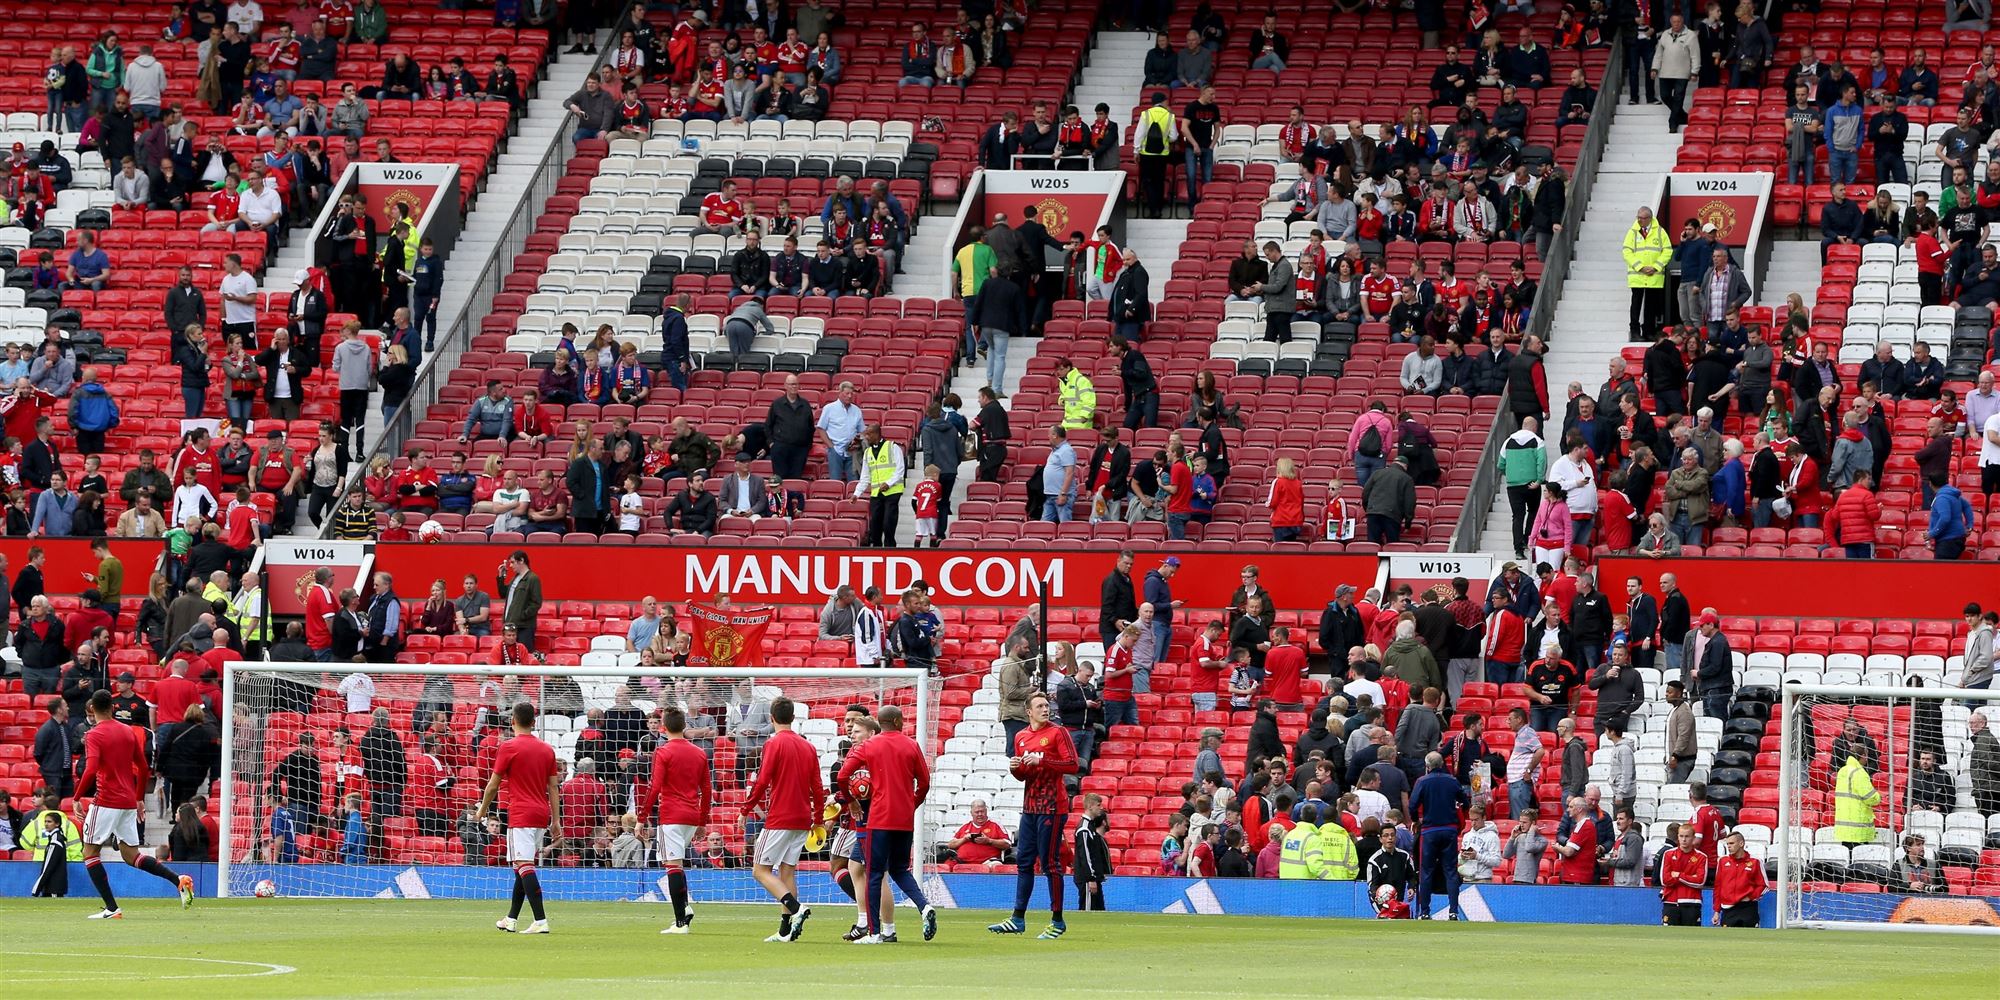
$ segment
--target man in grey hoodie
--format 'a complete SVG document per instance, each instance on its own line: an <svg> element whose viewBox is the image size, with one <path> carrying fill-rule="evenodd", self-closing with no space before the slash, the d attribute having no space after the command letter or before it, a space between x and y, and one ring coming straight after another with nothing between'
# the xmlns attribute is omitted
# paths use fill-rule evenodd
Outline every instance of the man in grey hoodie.
<svg viewBox="0 0 2000 1000"><path fill-rule="evenodd" d="M151 45L141 45L139 55L126 67L124 84L128 94L130 108L134 115L150 121L158 118L167 81L164 67L154 58Z"/></svg>
<svg viewBox="0 0 2000 1000"><path fill-rule="evenodd" d="M349 429L349 455L363 454L362 430L366 423L368 402L373 386L375 371L375 355L360 335L360 324L350 320L342 331L340 343L333 349L331 367L337 378L340 402L340 426Z"/></svg>

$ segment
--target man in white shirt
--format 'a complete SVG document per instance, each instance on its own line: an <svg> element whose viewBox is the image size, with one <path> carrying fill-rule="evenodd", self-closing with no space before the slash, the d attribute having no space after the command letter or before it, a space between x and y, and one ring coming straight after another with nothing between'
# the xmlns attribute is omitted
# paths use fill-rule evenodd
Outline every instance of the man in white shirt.
<svg viewBox="0 0 2000 1000"><path fill-rule="evenodd" d="M375 689L375 685L371 677L361 672L353 672L343 679L338 686L338 691L346 697L346 711L350 714L366 714L370 712Z"/></svg>
<svg viewBox="0 0 2000 1000"><path fill-rule="evenodd" d="M257 0L235 0L227 7L225 22L235 24L243 35L255 42L265 18L263 10Z"/></svg>
<svg viewBox="0 0 2000 1000"><path fill-rule="evenodd" d="M275 331L271 348L259 355L258 362L267 372L266 397L273 419L291 420L299 418L301 406L298 378L305 366L300 363L303 359L294 357L288 331L282 328Z"/></svg>
<svg viewBox="0 0 2000 1000"><path fill-rule="evenodd" d="M847 449L864 427L861 408L855 403L857 392L852 381L843 381L838 388L836 401L827 404L822 408L817 427L821 443L825 447L829 479L841 482L852 482L855 474L853 455Z"/></svg>
<svg viewBox="0 0 2000 1000"><path fill-rule="evenodd" d="M256 279L244 269L240 255L232 253L225 256L224 263L225 275L221 278L219 291L223 304L223 338L234 335L242 337L247 350L256 350L256 324L258 287ZM250 202L247 193L244 198L244 207L247 215Z"/></svg>
<svg viewBox="0 0 2000 1000"><path fill-rule="evenodd" d="M1982 493L1989 496L2000 492L2000 412L1996 412L1981 425L1980 460Z"/></svg>
<svg viewBox="0 0 2000 1000"><path fill-rule="evenodd" d="M1519 816L1522 810L1535 805L1534 788L1544 750L1539 733L1529 725L1527 711L1518 707L1509 710L1508 723L1516 735L1506 770L1512 816Z"/></svg>
<svg viewBox="0 0 2000 1000"><path fill-rule="evenodd" d="M1565 501L1573 517L1573 542L1578 544L1587 543L1598 504L1597 489L1586 447L1579 439L1568 452L1549 466L1549 478L1565 490Z"/></svg>
<svg viewBox="0 0 2000 1000"><path fill-rule="evenodd" d="M1992 371L1984 370L1979 373L1976 390L1968 393L1964 397L1963 407L1966 423L1966 433L1979 434L1990 417L2000 412L2000 392L1995 391L1995 377Z"/></svg>
<svg viewBox="0 0 2000 1000"><path fill-rule="evenodd" d="M250 230L264 233L267 244L267 255L275 257L279 249L278 243L280 226L284 213L284 205L274 182L269 180L263 168L257 167L250 171L247 189L241 194L239 210L242 223Z"/></svg>

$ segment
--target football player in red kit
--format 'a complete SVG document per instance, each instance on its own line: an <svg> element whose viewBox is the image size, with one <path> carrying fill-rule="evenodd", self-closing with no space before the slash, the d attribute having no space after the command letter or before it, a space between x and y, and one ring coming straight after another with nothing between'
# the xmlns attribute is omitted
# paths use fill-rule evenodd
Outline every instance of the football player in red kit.
<svg viewBox="0 0 2000 1000"><path fill-rule="evenodd" d="M684 737L686 718L681 708L667 707L661 713L661 725L666 737L653 752L650 778L636 810L644 823L658 803L656 849L665 872L675 916L674 925L662 930L663 934L687 934L693 918L683 863L694 832L708 824L712 793L712 779L708 757Z"/></svg>
<svg viewBox="0 0 2000 1000"><path fill-rule="evenodd" d="M87 766L75 792L79 798L96 796L87 808L81 832L81 851L88 876L102 898L105 908L90 919L122 919L122 913L99 857L102 847L116 847L126 864L177 886L184 910L193 903L192 877L177 874L154 858L139 854L138 818L141 790L150 780L145 753L139 731L114 719L111 694L101 689L93 694L85 709L93 724L83 740Z"/></svg>
<svg viewBox="0 0 2000 1000"><path fill-rule="evenodd" d="M507 857L515 872L510 912L495 925L504 932L514 932L523 902L529 902L534 918L523 934L545 934L550 933L535 865L546 837L549 847L561 846L559 768L553 748L533 735L535 707L525 702L516 704L511 712L514 736L501 745L474 819L483 821L504 783L506 791Z"/></svg>
<svg viewBox="0 0 2000 1000"><path fill-rule="evenodd" d="M1078 771L1077 753L1067 729L1050 723L1050 701L1045 693L1031 694L1028 705L1029 726L1017 733L1010 762L1011 773L1025 782L1023 809L1016 843L1017 881L1013 913L1008 920L988 926L991 932L1017 935L1025 931L1025 913L1034 888L1035 869L1039 866L1048 883L1052 920L1049 927L1038 938L1051 941L1064 935L1062 870L1060 861L1069 796L1064 777Z"/></svg>
<svg viewBox="0 0 2000 1000"><path fill-rule="evenodd" d="M746 796L745 809L762 810L766 823L755 844L752 873L784 909L778 932L764 939L768 942L796 942L811 911L798 901L796 868L811 830L821 825L825 793L819 776L817 752L808 740L792 730L796 707L788 697L774 699L768 711L775 731L764 746L758 777Z"/></svg>

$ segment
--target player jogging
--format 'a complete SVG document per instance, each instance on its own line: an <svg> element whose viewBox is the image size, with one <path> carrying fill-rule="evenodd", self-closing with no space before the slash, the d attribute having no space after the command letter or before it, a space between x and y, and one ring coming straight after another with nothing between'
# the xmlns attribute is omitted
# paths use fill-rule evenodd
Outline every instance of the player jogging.
<svg viewBox="0 0 2000 1000"><path fill-rule="evenodd" d="M1062 867L1060 861L1069 797L1063 776L1078 772L1077 752L1066 728L1049 724L1050 703L1046 694L1038 692L1030 696L1028 704L1028 728L1017 733L1009 763L1011 773L1025 782L1023 809L1016 843L1017 879L1013 912L1008 920L988 926L989 931L1002 934L1024 934L1026 911L1033 892L1035 870L1038 865L1047 879L1052 918L1050 926L1037 938L1051 941L1064 935Z"/></svg>
<svg viewBox="0 0 2000 1000"><path fill-rule="evenodd" d="M150 780L142 740L136 729L114 719L110 692L100 689L91 696L86 711L93 725L83 739L87 765L76 791L78 797L96 796L87 809L81 831L81 853L89 878L103 899L104 909L89 919L123 919L99 855L102 847L115 847L127 865L176 885L184 910L193 903L193 879L177 874L153 857L139 854L138 814L141 790Z"/></svg>
<svg viewBox="0 0 2000 1000"><path fill-rule="evenodd" d="M687 934L694 918L682 864L696 830L708 824L712 793L711 771L707 756L684 737L686 718L681 708L667 707L661 713L661 725L667 737L653 751L650 780L641 796L637 812L644 822L653 815L654 803L658 803L656 848L667 879L675 920L662 934Z"/></svg>
<svg viewBox="0 0 2000 1000"><path fill-rule="evenodd" d="M502 932L515 932L524 898L529 904L535 919L521 934L546 934L550 932L544 909L543 896L535 867L545 839L551 848L561 846L559 781L560 771L554 751L547 743L532 735L536 714L532 704L517 702L512 711L513 737L501 745L475 816L476 821L484 819L503 785L506 789L507 857L515 872L509 915L495 923Z"/></svg>
<svg viewBox="0 0 2000 1000"><path fill-rule="evenodd" d="M817 752L809 741L792 730L796 706L789 698L779 697L770 703L769 713L775 732L765 743L758 777L748 793L744 808L762 811L766 823L755 844L752 874L784 909L778 932L766 938L766 942L793 942L799 939L811 911L798 901L796 867L812 829L820 826L825 794L819 777Z"/></svg>
<svg viewBox="0 0 2000 1000"><path fill-rule="evenodd" d="M882 706L877 717L882 731L852 752L840 771L840 782L845 785L857 771L867 768L871 791L868 810L868 899L882 896L885 875L922 914L924 941L935 938L937 918L910 869L916 810L928 796L930 775L920 747L902 731L903 713L897 706ZM870 934L855 940L855 944L880 944L897 942L893 918L893 899L869 914Z"/></svg>

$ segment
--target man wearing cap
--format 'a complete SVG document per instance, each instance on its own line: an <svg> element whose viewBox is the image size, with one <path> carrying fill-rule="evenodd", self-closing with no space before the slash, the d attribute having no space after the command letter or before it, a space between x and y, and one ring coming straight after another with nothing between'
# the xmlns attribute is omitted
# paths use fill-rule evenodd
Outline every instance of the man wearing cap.
<svg viewBox="0 0 2000 1000"><path fill-rule="evenodd" d="M1152 605L1154 612L1151 628L1153 633L1154 648L1163 652L1169 648L1173 614L1184 602L1172 599L1170 581L1182 564L1178 558L1170 556L1157 568L1149 573L1143 582L1142 598L1145 603ZM1149 693L1148 678L1135 676L1134 693Z"/></svg>
<svg viewBox="0 0 2000 1000"><path fill-rule="evenodd" d="M135 692L136 675L130 671L124 671L115 678L116 685L112 697L112 717L125 724L139 728L148 728L150 721L148 703Z"/></svg>
<svg viewBox="0 0 2000 1000"><path fill-rule="evenodd" d="M1733 690L1733 673L1728 638L1719 629L1719 617L1713 608L1705 608L1699 617L1696 631L1690 636L1687 645L1687 664L1684 675L1692 678L1694 691L1701 699L1704 713L1708 718L1725 719Z"/></svg>

